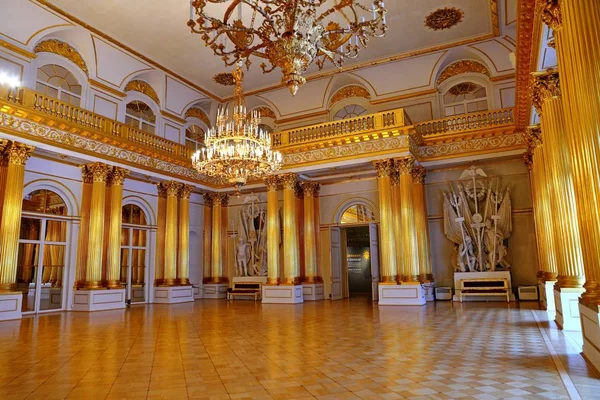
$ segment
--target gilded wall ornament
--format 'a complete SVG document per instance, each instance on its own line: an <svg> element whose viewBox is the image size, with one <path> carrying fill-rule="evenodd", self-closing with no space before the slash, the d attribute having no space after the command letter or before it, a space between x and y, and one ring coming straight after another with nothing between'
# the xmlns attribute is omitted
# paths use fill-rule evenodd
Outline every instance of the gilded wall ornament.
<svg viewBox="0 0 600 400"><path fill-rule="evenodd" d="M444 30L449 29L455 26L462 21L464 16L464 12L460 9L453 7L445 7L432 12L426 16L425 21L425 26L433 30Z"/></svg>
<svg viewBox="0 0 600 400"><path fill-rule="evenodd" d="M213 76L213 81L218 84L225 86L234 86L235 84L235 79L232 73L219 73Z"/></svg>
<svg viewBox="0 0 600 400"><path fill-rule="evenodd" d="M472 93L476 91L479 87L479 86L473 83L469 82L463 82L454 86L450 89L448 91L451 95L456 96L464 95Z"/></svg>
<svg viewBox="0 0 600 400"><path fill-rule="evenodd" d="M363 87L358 85L351 85L343 87L334 93L329 102L329 107L330 107L339 102L345 99L349 98L353 98L355 97L369 99L371 98L369 91Z"/></svg>
<svg viewBox="0 0 600 400"><path fill-rule="evenodd" d="M532 81L530 87L530 94L532 103L541 117L543 113L543 105L544 101L553 97L557 97L561 96L559 73L555 70L550 69L544 72L540 72L532 73Z"/></svg>
<svg viewBox="0 0 600 400"><path fill-rule="evenodd" d="M75 64L88 75L88 68L85 62L80 54L77 50L67 43L56 39L49 39L39 43L35 46L34 51L36 53L44 52L53 53L68 59Z"/></svg>
<svg viewBox="0 0 600 400"><path fill-rule="evenodd" d="M523 139L528 148L534 149L539 146L543 144L541 127L538 123L537 125L533 125L528 127L523 134Z"/></svg>
<svg viewBox="0 0 600 400"><path fill-rule="evenodd" d="M132 91L136 91L146 95L152 99L156 104L161 105L157 94L150 84L144 81L140 80L133 80L128 82L125 88L125 92Z"/></svg>
<svg viewBox="0 0 600 400"><path fill-rule="evenodd" d="M540 0L537 5L541 20L553 30L560 28L562 21L562 15L559 3L559 0Z"/></svg>
<svg viewBox="0 0 600 400"><path fill-rule="evenodd" d="M487 67L480 63L476 61L470 60L462 60L453 63L444 68L437 80L437 85L439 85L448 79L454 76L466 73L478 73L483 74L489 77L491 76L490 72Z"/></svg>
<svg viewBox="0 0 600 400"><path fill-rule="evenodd" d="M451 143L442 143L426 145L419 148L419 159L426 158L436 158L452 156L458 154L503 151L507 148L523 148L525 144L522 133L516 133L512 134L504 134L499 136L489 137L485 137L463 140Z"/></svg>
<svg viewBox="0 0 600 400"><path fill-rule="evenodd" d="M197 107L193 107L189 109L188 109L185 114L185 118L187 118L192 117L197 118L204 122L207 126L211 126L210 121L208 117L205 112L201 109Z"/></svg>
<svg viewBox="0 0 600 400"><path fill-rule="evenodd" d="M533 166L533 160L534 152L532 149L528 148L526 152L522 154L522 159L528 170L532 170Z"/></svg>

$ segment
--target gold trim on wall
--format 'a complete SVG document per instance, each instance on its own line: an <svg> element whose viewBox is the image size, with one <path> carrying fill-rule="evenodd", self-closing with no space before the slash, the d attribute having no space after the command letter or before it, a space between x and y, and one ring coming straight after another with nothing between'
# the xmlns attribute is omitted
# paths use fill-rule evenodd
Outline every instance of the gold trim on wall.
<svg viewBox="0 0 600 400"><path fill-rule="evenodd" d="M99 114L96 110L96 99L98 98L100 99L108 102L115 105L115 115L113 119L116 120L118 119L118 110L119 104L113 101L112 101L100 96L96 93L94 93L93 108L92 112Z"/></svg>
<svg viewBox="0 0 600 400"><path fill-rule="evenodd" d="M157 105L160 105L160 101L158 96L156 92L149 83L142 80L132 80L128 82L125 88L125 92L132 91L136 91L144 94L154 100Z"/></svg>
<svg viewBox="0 0 600 400"><path fill-rule="evenodd" d="M89 79L88 82L91 86L102 90L118 97L121 99L125 97L126 97L126 93L113 88L105 84L93 79Z"/></svg>
<svg viewBox="0 0 600 400"><path fill-rule="evenodd" d="M429 95L438 93L437 89L429 89L423 91L405 94L387 98L374 100L370 101L370 105L375 105L387 103L397 101L404 100L417 97Z"/></svg>
<svg viewBox="0 0 600 400"><path fill-rule="evenodd" d="M163 116L175 122L185 125L187 122L186 120L176 115L161 109L160 114Z"/></svg>
<svg viewBox="0 0 600 400"><path fill-rule="evenodd" d="M34 59L38 56L36 54L28 51L10 43L1 39L0 40L0 47L2 47L12 52L20 55L25 57L29 59Z"/></svg>

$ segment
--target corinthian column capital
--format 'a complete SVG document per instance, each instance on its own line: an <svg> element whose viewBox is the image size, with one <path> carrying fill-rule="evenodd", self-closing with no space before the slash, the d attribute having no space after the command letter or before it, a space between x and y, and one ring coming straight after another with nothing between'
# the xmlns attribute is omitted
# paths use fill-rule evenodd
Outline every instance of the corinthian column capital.
<svg viewBox="0 0 600 400"><path fill-rule="evenodd" d="M296 190L296 185L299 179L297 174L293 173L288 173L281 175L281 180L284 189L292 190Z"/></svg>
<svg viewBox="0 0 600 400"><path fill-rule="evenodd" d="M130 171L126 169L119 167L114 167L112 172L110 175L110 183L113 185L123 185L124 183L125 178L129 175Z"/></svg>
<svg viewBox="0 0 600 400"><path fill-rule="evenodd" d="M84 172L84 179L90 179L94 182L102 182L106 183L112 170L111 166L99 162L95 162L86 165L85 167L87 171Z"/></svg>
<svg viewBox="0 0 600 400"><path fill-rule="evenodd" d="M33 146L28 145L17 142L8 142L3 149L3 156L7 161L8 165L24 165L33 152L34 148Z"/></svg>
<svg viewBox="0 0 600 400"><path fill-rule="evenodd" d="M212 193L204 193L203 195L204 201L204 205L212 208L214 199L214 194Z"/></svg>
<svg viewBox="0 0 600 400"><path fill-rule="evenodd" d="M300 184L305 197L319 197L320 191L320 184L316 182L305 181Z"/></svg>
<svg viewBox="0 0 600 400"><path fill-rule="evenodd" d="M162 198L166 198L167 196L167 190L165 184L161 182L157 184L157 193L158 197Z"/></svg>
<svg viewBox="0 0 600 400"><path fill-rule="evenodd" d="M182 183L175 181L171 181L164 183L164 184L166 191L167 197L177 197L183 185Z"/></svg>
<svg viewBox="0 0 600 400"><path fill-rule="evenodd" d="M559 75L558 71L551 69L543 72L538 72L532 73L532 82L530 88L530 94L532 103L541 117L542 114L542 107L545 100L555 97L561 96L561 91Z"/></svg>
<svg viewBox="0 0 600 400"><path fill-rule="evenodd" d="M277 191L279 183L279 177L276 175L271 175L264 178L264 182L266 186L268 191Z"/></svg>
<svg viewBox="0 0 600 400"><path fill-rule="evenodd" d="M395 159L396 165L401 176L402 175L407 174L412 175L412 172L414 168L415 162L415 158L411 156L405 156L407 157L402 157Z"/></svg>
<svg viewBox="0 0 600 400"><path fill-rule="evenodd" d="M183 184L181 187L179 194L179 197L182 199L189 199L193 191L194 187L193 185Z"/></svg>
<svg viewBox="0 0 600 400"><path fill-rule="evenodd" d="M539 0L537 6L537 11L540 15L542 21L552 29L554 30L559 29L562 25L562 15L559 0Z"/></svg>
<svg viewBox="0 0 600 400"><path fill-rule="evenodd" d="M413 168L412 172L413 182L415 183L424 184L425 182L425 178L427 173L426 169L422 166L418 165Z"/></svg>
<svg viewBox="0 0 600 400"><path fill-rule="evenodd" d="M372 163L375 168L376 169L378 178L386 177L390 177L392 175L393 167L393 161L390 159L387 159L383 160L377 160Z"/></svg>

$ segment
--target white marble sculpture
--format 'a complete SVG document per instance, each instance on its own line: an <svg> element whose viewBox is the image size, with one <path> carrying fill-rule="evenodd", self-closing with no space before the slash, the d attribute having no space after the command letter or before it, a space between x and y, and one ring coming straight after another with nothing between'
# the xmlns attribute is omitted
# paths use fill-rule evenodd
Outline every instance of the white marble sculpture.
<svg viewBox="0 0 600 400"><path fill-rule="evenodd" d="M501 187L500 178L490 178L479 168L473 166L463 172L459 180L451 184L450 190L444 192L444 233L449 240L455 243L451 263L457 272L473 272L498 271L511 269L507 258L509 253L506 244L512 230L511 200L509 194L510 189Z"/></svg>
<svg viewBox="0 0 600 400"><path fill-rule="evenodd" d="M242 206L238 214L238 241L235 252L236 260L236 276L267 276L266 213L266 207L253 192L245 198Z"/></svg>

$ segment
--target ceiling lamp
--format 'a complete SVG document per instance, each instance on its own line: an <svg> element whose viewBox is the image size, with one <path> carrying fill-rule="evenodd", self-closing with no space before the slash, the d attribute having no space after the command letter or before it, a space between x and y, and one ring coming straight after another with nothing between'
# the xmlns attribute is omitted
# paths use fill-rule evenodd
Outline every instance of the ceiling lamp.
<svg viewBox="0 0 600 400"><path fill-rule="evenodd" d="M242 87L243 75L241 60L232 75L235 84L234 103L231 118L228 106L220 106L217 113L216 125L207 131L205 139L205 146L195 152L192 157L193 166L199 172L233 184L237 191L250 179L263 177L272 174L282 167L282 156L280 152L271 150L271 134L259 127L261 117L259 112L254 111L247 113Z"/></svg>
<svg viewBox="0 0 600 400"><path fill-rule="evenodd" d="M195 33L200 34L205 44L229 66L243 59L249 68L251 55L267 60L270 65L263 61L261 67L264 73L271 72L277 67L283 72L282 83L288 87L293 95L307 81L303 76L314 60L319 69L323 68L325 60L330 60L336 67L342 67L345 59L357 57L361 46L365 48L370 37L383 37L387 29L384 2L379 0L191 0L189 27ZM372 3L369 7L362 4L371 1Z"/></svg>

